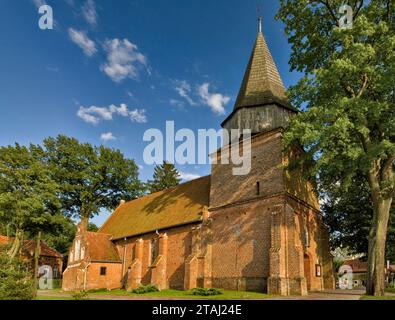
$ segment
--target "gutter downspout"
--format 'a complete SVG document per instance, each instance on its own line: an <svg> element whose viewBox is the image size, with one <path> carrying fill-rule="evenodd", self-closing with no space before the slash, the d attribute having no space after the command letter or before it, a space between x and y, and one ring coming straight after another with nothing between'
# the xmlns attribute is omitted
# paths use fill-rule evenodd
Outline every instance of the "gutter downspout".
<svg viewBox="0 0 395 320"><path fill-rule="evenodd" d="M89 261L85 267L84 270L84 280L83 287L83 291L86 291L86 286L87 276L88 268L91 264L91 261Z"/></svg>

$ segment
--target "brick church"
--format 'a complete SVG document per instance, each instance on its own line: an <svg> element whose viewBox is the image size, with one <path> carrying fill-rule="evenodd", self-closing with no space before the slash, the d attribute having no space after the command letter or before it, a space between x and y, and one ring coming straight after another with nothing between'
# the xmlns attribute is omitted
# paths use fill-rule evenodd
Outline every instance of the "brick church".
<svg viewBox="0 0 395 320"><path fill-rule="evenodd" d="M319 204L312 184L304 180L301 171L287 169L288 160L302 151L284 152L282 145L283 133L289 120L296 112L287 99L283 83L263 35L260 22L258 34L234 109L222 124L225 129L251 129L252 168L249 174L242 176L232 175L232 165L212 164L212 174L170 189L127 202L122 202L97 233L88 232L82 223L70 250L68 265L63 276L63 290L74 290L135 288L142 284L155 284L158 288L187 289L198 287L266 292L281 295L305 295L310 290L333 289L334 282L328 232L319 209ZM226 145L216 152L218 157L230 146Z"/></svg>

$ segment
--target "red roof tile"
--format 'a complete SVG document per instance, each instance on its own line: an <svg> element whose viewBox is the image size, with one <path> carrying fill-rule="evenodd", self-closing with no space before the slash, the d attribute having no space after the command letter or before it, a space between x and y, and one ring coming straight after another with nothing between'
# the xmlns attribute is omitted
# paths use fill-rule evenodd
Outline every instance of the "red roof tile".
<svg viewBox="0 0 395 320"><path fill-rule="evenodd" d="M357 259L355 260L347 260L342 264L345 265L349 265L352 269L354 273L362 273L367 271L367 262L365 262L361 261Z"/></svg>
<svg viewBox="0 0 395 320"><path fill-rule="evenodd" d="M179 225L201 221L203 209L209 206L210 182L210 176L206 176L180 185L176 187L148 195L143 197L126 203L118 207L99 230L99 232L113 235L114 239L133 236Z"/></svg>
<svg viewBox="0 0 395 320"><path fill-rule="evenodd" d="M111 240L112 236L107 234L101 233L90 232L86 232L85 235L87 243L87 247L91 260L96 261L100 261L119 262L121 261L117 250L115 246Z"/></svg>
<svg viewBox="0 0 395 320"><path fill-rule="evenodd" d="M54 249L50 247L43 241L40 242L41 250L41 256L55 257L62 258L62 256L59 252ZM24 244L22 249L28 253L32 256L36 247L36 241L32 240L26 240L25 239ZM12 238L0 235L0 245L6 245L11 242Z"/></svg>

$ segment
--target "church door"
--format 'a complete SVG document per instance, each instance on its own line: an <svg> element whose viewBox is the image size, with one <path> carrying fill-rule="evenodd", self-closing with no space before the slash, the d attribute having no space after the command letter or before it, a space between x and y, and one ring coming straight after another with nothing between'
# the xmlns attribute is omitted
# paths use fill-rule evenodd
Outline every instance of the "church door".
<svg viewBox="0 0 395 320"><path fill-rule="evenodd" d="M304 256L304 274L306 279L307 285L307 290L311 290L311 263L310 258L306 253Z"/></svg>

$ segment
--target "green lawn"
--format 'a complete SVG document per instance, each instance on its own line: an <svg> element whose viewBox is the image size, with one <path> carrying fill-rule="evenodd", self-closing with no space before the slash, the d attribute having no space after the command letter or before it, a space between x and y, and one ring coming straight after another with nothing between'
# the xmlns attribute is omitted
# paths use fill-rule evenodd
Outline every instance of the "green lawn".
<svg viewBox="0 0 395 320"><path fill-rule="evenodd" d="M159 292L154 292L143 294L138 294L130 293L125 290L118 289L120 290L105 291L107 290L99 291L94 291L88 292L88 296L95 296L95 298L99 298L96 296L119 296L142 297L148 297L189 299L198 299L221 300L239 300L250 299L252 300L265 299L270 297L270 295L262 293L241 291L221 290L224 294L213 296L197 296L193 295L191 291L171 290L163 290ZM39 296L37 300L72 300L72 293L61 293L63 294L70 294L70 297L61 297L57 298L55 293L60 293L59 291L55 291L53 297L52 295L46 296Z"/></svg>
<svg viewBox="0 0 395 320"><path fill-rule="evenodd" d="M44 301L55 300L72 300L74 299L70 296L71 297L54 296L36 296L38 297L34 300L41 300L39 301L46 300Z"/></svg>
<svg viewBox="0 0 395 320"><path fill-rule="evenodd" d="M138 294L130 293L124 290L114 290L110 291L102 291L89 293L96 295L111 295L145 297L166 297L173 298L196 299L212 299L217 300L240 299L265 299L271 297L268 294L253 292L238 291L226 290L221 290L224 294L213 296L197 296L193 295L191 291L171 290L163 290L159 292L154 292L143 294Z"/></svg>
<svg viewBox="0 0 395 320"><path fill-rule="evenodd" d="M391 293L395 293L395 288L388 288L387 287L386 292Z"/></svg>
<svg viewBox="0 0 395 320"><path fill-rule="evenodd" d="M361 297L360 300L395 300L395 296L369 296L365 295Z"/></svg>

